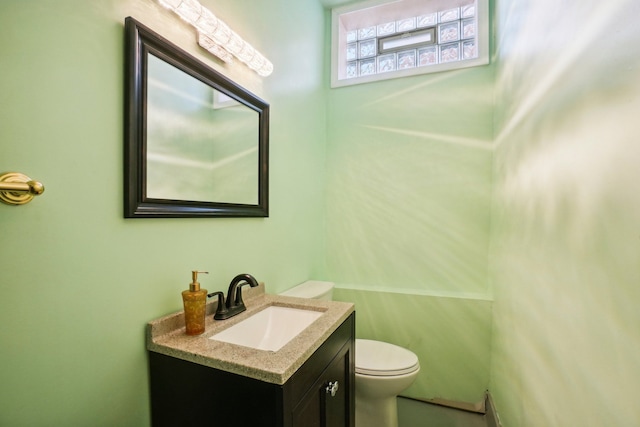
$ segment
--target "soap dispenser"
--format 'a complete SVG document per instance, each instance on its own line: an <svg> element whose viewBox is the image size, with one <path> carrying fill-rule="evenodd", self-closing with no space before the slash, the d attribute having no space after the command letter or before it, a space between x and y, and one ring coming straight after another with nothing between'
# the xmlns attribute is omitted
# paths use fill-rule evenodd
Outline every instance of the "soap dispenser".
<svg viewBox="0 0 640 427"><path fill-rule="evenodd" d="M209 272L192 271L192 282L189 286L189 289L182 292L183 303L184 307L184 314L186 330L186 335L199 335L205 332L205 318L207 294L207 289L200 289L200 284L198 281L198 273L207 274Z"/></svg>

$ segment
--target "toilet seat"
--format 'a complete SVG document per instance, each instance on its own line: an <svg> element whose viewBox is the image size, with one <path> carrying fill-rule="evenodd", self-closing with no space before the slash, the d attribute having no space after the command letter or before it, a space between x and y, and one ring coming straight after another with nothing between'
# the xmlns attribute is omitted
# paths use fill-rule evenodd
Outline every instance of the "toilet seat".
<svg viewBox="0 0 640 427"><path fill-rule="evenodd" d="M375 376L394 376L408 374L414 372L419 369L419 364L417 356L412 352L404 348L389 343L371 340L361 339L356 339L355 364L355 374Z"/></svg>

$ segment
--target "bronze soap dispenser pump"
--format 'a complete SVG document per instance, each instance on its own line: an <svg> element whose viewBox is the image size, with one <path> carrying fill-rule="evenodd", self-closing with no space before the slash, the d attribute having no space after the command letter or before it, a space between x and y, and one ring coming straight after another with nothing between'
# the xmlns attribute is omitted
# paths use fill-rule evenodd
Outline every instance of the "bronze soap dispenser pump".
<svg viewBox="0 0 640 427"><path fill-rule="evenodd" d="M198 274L208 274L208 272L200 271L192 271L192 282L189 286L189 289L182 292L183 303L184 307L184 316L187 335L199 335L205 332L205 318L207 294L207 289L201 289L198 281Z"/></svg>

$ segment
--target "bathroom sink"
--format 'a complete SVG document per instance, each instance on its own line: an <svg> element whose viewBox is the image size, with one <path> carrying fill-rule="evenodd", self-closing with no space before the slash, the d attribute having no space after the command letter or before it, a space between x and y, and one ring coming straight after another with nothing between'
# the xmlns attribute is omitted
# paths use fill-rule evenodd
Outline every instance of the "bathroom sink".
<svg viewBox="0 0 640 427"><path fill-rule="evenodd" d="M270 306L265 309L238 323L210 337L210 339L262 350L277 351L285 345L321 316L323 312L279 306Z"/></svg>

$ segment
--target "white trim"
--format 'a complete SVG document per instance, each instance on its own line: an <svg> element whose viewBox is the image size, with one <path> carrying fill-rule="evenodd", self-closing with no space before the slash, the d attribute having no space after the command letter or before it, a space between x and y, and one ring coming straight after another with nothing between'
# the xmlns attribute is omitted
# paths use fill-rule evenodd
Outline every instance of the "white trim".
<svg viewBox="0 0 640 427"><path fill-rule="evenodd" d="M450 298L476 300L493 302L493 297L488 293L482 293L460 292L451 291L429 290L425 290L373 285L350 284L344 283L341 284L335 283L335 289L355 290L359 291L378 292L413 295Z"/></svg>

